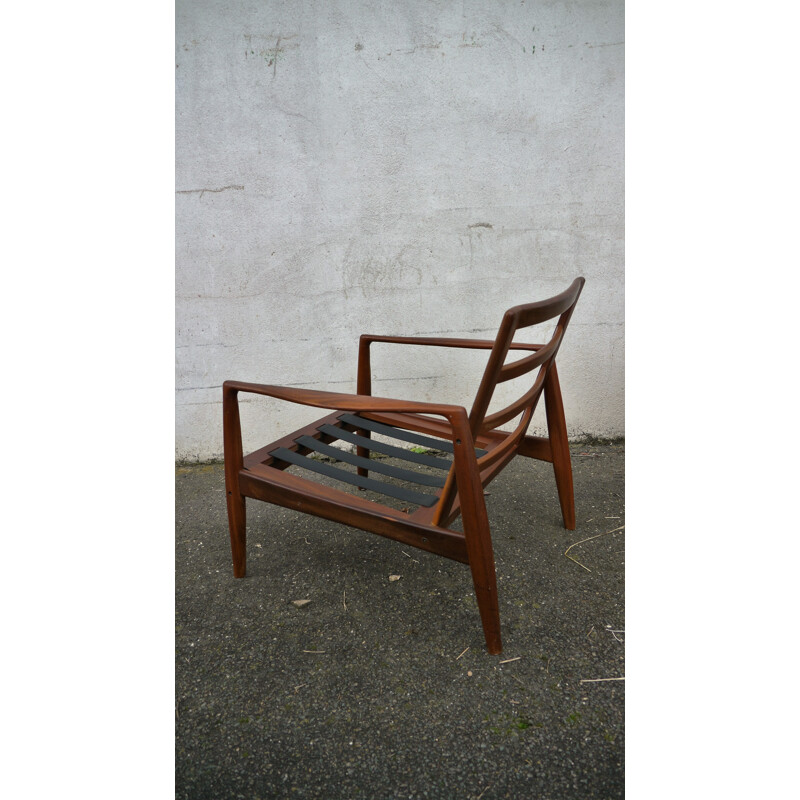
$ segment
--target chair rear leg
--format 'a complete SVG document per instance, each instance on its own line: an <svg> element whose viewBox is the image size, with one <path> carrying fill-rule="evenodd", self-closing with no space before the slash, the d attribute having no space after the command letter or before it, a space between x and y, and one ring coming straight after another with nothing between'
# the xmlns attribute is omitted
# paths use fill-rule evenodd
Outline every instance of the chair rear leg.
<svg viewBox="0 0 800 800"><path fill-rule="evenodd" d="M565 416L562 397L555 362L550 365L544 387L546 416L553 461L553 466L564 526L569 530L576 530L576 521L573 480Z"/></svg>
<svg viewBox="0 0 800 800"><path fill-rule="evenodd" d="M362 336L359 343L357 377L357 393L360 395L371 396L371 370L370 347L370 339ZM370 452L367 447L357 446L356 453L359 457L366 458L370 458ZM371 438L371 431L363 429L357 429L355 433L366 438ZM369 473L368 469L363 467L357 467L357 474L362 477L368 477Z"/></svg>
<svg viewBox="0 0 800 800"><path fill-rule="evenodd" d="M370 451L368 448L357 445L356 449L356 453L359 457L366 458L370 458ZM369 473L368 469L360 466L357 469L357 474L362 477L368 477ZM357 435L367 438L371 438L371 432L364 429L356 430Z"/></svg>

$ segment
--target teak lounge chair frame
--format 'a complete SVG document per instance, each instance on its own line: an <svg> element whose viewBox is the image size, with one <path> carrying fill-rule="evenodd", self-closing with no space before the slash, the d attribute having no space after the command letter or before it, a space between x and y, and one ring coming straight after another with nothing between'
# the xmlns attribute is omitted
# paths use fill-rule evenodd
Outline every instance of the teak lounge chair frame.
<svg viewBox="0 0 800 800"><path fill-rule="evenodd" d="M585 280L578 277L566 291L547 300L517 306L506 311L495 340L364 335L360 336L356 395L229 381L223 384L224 450L226 490L234 575L244 578L246 567L245 497L261 500L369 531L469 565L488 650L497 655L502 649L494 559L483 489L516 454L553 463L564 526L575 529L574 493L565 419L555 359ZM374 342L488 350L490 355L471 410L455 405L371 397L370 347ZM251 454L243 456L238 392L254 393L335 412ZM496 385L536 370L531 388L503 410L487 414ZM399 510L313 481L316 473L399 499L418 508ZM517 331L558 317L554 331L546 345L512 342ZM452 454L452 460L390 446L371 438L372 432ZM544 393L548 437L531 436L526 433L538 401ZM370 472L420 484L425 491L413 491L370 476ZM350 471L305 456L312 450L350 465ZM402 469L369 457L370 450L403 459ZM356 455L330 446L337 439L356 446ZM434 468L439 474L414 473L408 468L418 463ZM510 350L531 352L514 362L504 363ZM497 429L517 417L518 421L512 433ZM461 514L463 532L448 527ZM286 471L289 466L302 467L303 477Z"/></svg>

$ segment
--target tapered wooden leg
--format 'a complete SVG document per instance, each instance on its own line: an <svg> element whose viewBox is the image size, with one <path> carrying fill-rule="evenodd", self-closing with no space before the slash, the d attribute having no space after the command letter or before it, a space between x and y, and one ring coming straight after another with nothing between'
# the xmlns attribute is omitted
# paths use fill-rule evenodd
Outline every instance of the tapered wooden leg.
<svg viewBox="0 0 800 800"><path fill-rule="evenodd" d="M488 516L486 509L483 488L475 459L473 441L465 419L455 438L455 459L466 547L478 606L487 647L490 654L500 654L502 650L495 567Z"/></svg>
<svg viewBox="0 0 800 800"><path fill-rule="evenodd" d="M239 579L246 576L246 519L245 498L240 494L238 473L243 465L240 418L238 404L238 392L230 387L227 382L223 386L223 427L225 484L234 576Z"/></svg>
<svg viewBox="0 0 800 800"><path fill-rule="evenodd" d="M494 562L493 557L488 563L484 560L470 561L476 598L482 623L487 648L489 653L494 655L502 653L502 645L500 627L499 607L498 603Z"/></svg>
<svg viewBox="0 0 800 800"><path fill-rule="evenodd" d="M367 447L357 446L356 449L356 453L359 457L366 458L370 458L370 451ZM368 477L369 473L368 469L364 467L357 467L357 474L362 477ZM356 431L357 435L363 436L366 438L371 438L371 431L361 429Z"/></svg>
<svg viewBox="0 0 800 800"><path fill-rule="evenodd" d="M555 362L550 365L544 387L546 414L556 482L565 529L576 530L576 521L573 480L566 424L562 398Z"/></svg>
<svg viewBox="0 0 800 800"><path fill-rule="evenodd" d="M359 343L357 378L357 393L361 395L371 396L371 375L370 340L362 336ZM357 446L356 452L359 457L365 458L369 458L370 452L368 448ZM369 473L368 469L363 467L357 467L357 474L362 477L368 477ZM357 434L366 438L371 438L371 432L367 430L356 430Z"/></svg>
<svg viewBox="0 0 800 800"><path fill-rule="evenodd" d="M227 495L227 503L234 577L243 578L246 574L246 515L245 498L228 490Z"/></svg>

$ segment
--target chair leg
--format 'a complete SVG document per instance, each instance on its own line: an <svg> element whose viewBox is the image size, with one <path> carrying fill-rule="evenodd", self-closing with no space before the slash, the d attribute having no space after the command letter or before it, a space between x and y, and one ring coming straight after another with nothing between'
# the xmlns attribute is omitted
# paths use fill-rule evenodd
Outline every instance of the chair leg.
<svg viewBox="0 0 800 800"><path fill-rule="evenodd" d="M370 458L370 451L367 447L357 446L356 449L356 453L359 457L366 458ZM357 467L357 474L362 477L368 477L369 473L368 469L363 467ZM371 438L371 432L367 430L357 430L356 433L367 438Z"/></svg>
<svg viewBox="0 0 800 800"><path fill-rule="evenodd" d="M546 415L555 477L564 525L567 530L576 530L576 521L573 479L565 416L561 392L555 363L551 363L544 386Z"/></svg>
<svg viewBox="0 0 800 800"><path fill-rule="evenodd" d="M227 503L230 535L234 577L243 578L246 574L246 513L245 498L230 488L227 492Z"/></svg>
<svg viewBox="0 0 800 800"><path fill-rule="evenodd" d="M371 370L370 347L370 339L362 336L359 342L357 376L357 394L367 396L371 396ZM356 452L359 457L368 458L370 452L368 448L357 446ZM357 474L362 477L368 477L369 473L368 469L363 467L357 467ZM356 430L357 434L366 438L371 438L371 432L367 430Z"/></svg>
<svg viewBox="0 0 800 800"><path fill-rule="evenodd" d="M494 558L490 530L483 489L474 456L466 459L462 440L467 440L468 447L472 448L472 440L468 433L456 439L455 458L461 496L461 508L465 540L477 603L481 619L488 652L493 655L500 654L502 650L499 609Z"/></svg>
<svg viewBox="0 0 800 800"><path fill-rule="evenodd" d="M501 654L502 650L499 609L493 556L487 560L486 558L470 559L470 566L472 573L474 588L488 652L493 655Z"/></svg>
<svg viewBox="0 0 800 800"><path fill-rule="evenodd" d="M223 425L225 485L234 574L236 578L246 577L246 517L245 498L240 494L238 475L243 463L240 418L238 404L238 390L230 387L226 382L223 386Z"/></svg>

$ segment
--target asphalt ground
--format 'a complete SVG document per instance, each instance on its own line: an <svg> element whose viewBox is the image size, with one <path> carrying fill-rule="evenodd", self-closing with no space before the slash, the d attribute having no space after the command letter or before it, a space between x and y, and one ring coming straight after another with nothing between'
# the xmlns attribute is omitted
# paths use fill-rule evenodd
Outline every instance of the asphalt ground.
<svg viewBox="0 0 800 800"><path fill-rule="evenodd" d="M468 567L384 538L248 499L248 576L232 578L222 465L216 464L176 468L176 798L225 800L229 798L482 798L621 798L624 794L624 452L621 444L572 445L578 530L563 529L551 466L519 457L488 487L487 505L493 534L504 649L500 657L487 654Z"/></svg>

